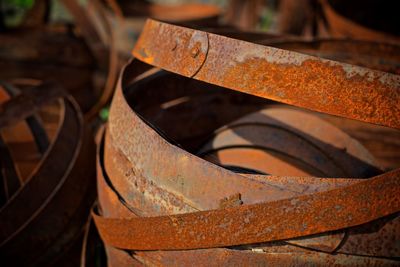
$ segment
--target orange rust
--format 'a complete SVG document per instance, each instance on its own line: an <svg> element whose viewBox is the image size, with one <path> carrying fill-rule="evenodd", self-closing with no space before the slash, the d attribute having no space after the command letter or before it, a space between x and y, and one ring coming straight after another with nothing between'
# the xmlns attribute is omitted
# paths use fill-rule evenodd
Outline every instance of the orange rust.
<svg viewBox="0 0 400 267"><path fill-rule="evenodd" d="M106 243L118 248L145 250L163 250L193 248L205 248L236 245L279 240L325 232L353 226L359 225L396 212L400 209L400 182L398 178L400 171L394 171L346 187L299 197L274 202L240 206L235 208L207 211L160 217L151 217L124 219L107 219L92 213L102 238Z"/></svg>
<svg viewBox="0 0 400 267"><path fill-rule="evenodd" d="M100 233L107 246L112 246L139 250L131 253L131 257L145 264L170 264L172 255L179 255L177 261L181 263L191 257L200 261L212 255L213 259L232 259L237 264L242 259L255 259L258 251L267 253L256 261L265 262L275 257L267 251L298 251L288 244L304 247L308 258L314 262L324 259L326 264L342 262L360 264L366 258L360 259L354 255L393 257L398 251L391 234L389 238L380 234L399 225L392 219L393 225L385 224L379 234L367 233L371 242L384 238L391 250L387 252L380 250L375 253L365 244L359 249L351 243L343 251L355 254L350 256L336 254L329 259L323 254L311 250L331 252L341 249L341 243L347 231L343 228L362 229L359 225L368 222L367 229L376 218L380 222L391 217L381 218L392 213L394 219L399 208L399 170L367 179L335 179L307 177L281 177L236 173L204 161L186 150L168 134L184 130L183 138L189 136L191 129L181 128L165 133L157 127L159 122L168 117L164 113L187 112L183 107L197 100L195 93L171 106L160 109L157 105L174 101L168 94L170 87L162 72L153 71L145 73L150 67L134 59L123 73L112 104L104 152L98 159L104 161L103 173L108 174L111 185L106 185L112 192L103 196L106 210L96 218ZM153 22L144 32L134 52L137 57L156 66L179 74L248 93L260 93L265 98L270 85L273 97L282 98L282 92L290 96L287 102L330 110L321 103L325 96L328 102L344 100L346 104L370 101L369 96L359 98L364 87L378 95L386 90L398 98L398 76L284 51L271 49L239 41L174 26ZM344 116L398 127L392 118L386 121L387 109L378 113L370 111L354 111ZM239 193L244 206L219 209L219 199ZM163 249L161 250L203 248L218 247L210 250L166 251L149 252L141 250ZM176 119L162 123L169 129L180 123L179 118L191 118L178 115ZM323 86L316 98L318 103L313 103L311 90L317 85ZM291 254L288 265L301 260L302 256ZM338 90L324 91L328 86L323 84L323 77L330 78L326 82ZM376 102L396 103L383 94ZM343 149L346 154L347 145L329 148L332 152ZM197 55L196 47L206 43L207 47ZM243 251L223 247L240 244ZM358 167L356 161L347 165L346 170ZM298 84L305 95L297 99L301 92L293 87ZM338 111L344 113L355 108L347 106ZM177 85L178 97L187 97ZM286 90L274 90L274 85L283 85ZM287 76L279 74L287 69L292 79ZM393 109L391 114L398 118L398 109ZM354 242L358 242L357 234L352 232ZM335 132L332 144L338 145ZM184 87L188 88L192 85L187 80ZM160 101L151 98L155 92ZM282 243L289 247L278 250ZM349 150L350 154L357 150L356 146ZM264 241L270 241L265 244L253 244ZM114 205L126 207L113 209ZM157 117L145 116L146 112ZM368 257L367 262L372 263L373 259ZM311 132L304 130L305 136ZM353 99L350 94L356 94Z"/></svg>
<svg viewBox="0 0 400 267"><path fill-rule="evenodd" d="M346 78L346 73L341 66L332 66L326 62L310 60L302 62L300 66L280 65L269 63L261 59L251 59L229 68L225 74L208 80L212 83L234 88L241 91L274 100L280 102L318 111L384 125L391 127L399 128L399 120L400 108L398 104L400 99L399 91L382 84L377 77L370 81L356 73L350 79ZM195 78L201 79L211 73L216 66L206 64ZM251 77L250 81L241 78L245 69L247 77Z"/></svg>
<svg viewBox="0 0 400 267"><path fill-rule="evenodd" d="M239 193L232 195L228 197L226 197L220 200L220 208L226 208L238 206L243 204L243 202L241 200L241 194Z"/></svg>
<svg viewBox="0 0 400 267"><path fill-rule="evenodd" d="M338 62L321 59L297 53L249 43L209 33L206 35L208 39L208 47L203 49L204 59L198 60L198 64L191 63L190 53L187 49L191 43L190 37L205 34L200 31L171 25L152 20L148 20L143 31L133 51L135 57L145 62L185 76L193 76L197 79L232 89L289 104L325 113L382 125L400 129L399 109L400 94L398 89L400 82L399 76ZM177 39L185 41L172 52L167 49L160 49ZM146 55L138 52L146 48Z"/></svg>
<svg viewBox="0 0 400 267"><path fill-rule="evenodd" d="M125 103L124 105L121 101L120 104L121 105L115 105L112 107L125 108ZM111 120L111 128L112 129L118 125L114 124L114 123L116 123ZM169 216L168 219L169 217L168 221L171 221L171 223L175 222L179 221L178 222L182 221L179 219L175 220L171 220ZM113 135L117 134L121 134L122 133L120 132L114 132ZM128 115L126 112L122 112L121 115L123 114ZM123 134L123 136L128 133L126 132L126 130ZM136 125L135 129L138 130L137 127L140 125ZM122 92L117 92L117 95L121 95L119 94ZM131 159L137 159L139 158L135 157ZM118 117L118 118L119 119L123 119L122 117ZM124 147L119 147L122 148L127 148L126 146ZM132 121L132 119L135 120L134 117L130 120ZM139 123L139 121L136 121L136 123ZM115 100L116 101L118 98L115 99ZM117 117L113 117L113 118L117 118ZM136 144L139 145L140 143ZM108 226L107 229L109 229ZM122 96L118 96L120 97ZM129 127L128 129L130 129ZM131 138L130 140L132 140ZM121 135L120 136L122 137Z"/></svg>

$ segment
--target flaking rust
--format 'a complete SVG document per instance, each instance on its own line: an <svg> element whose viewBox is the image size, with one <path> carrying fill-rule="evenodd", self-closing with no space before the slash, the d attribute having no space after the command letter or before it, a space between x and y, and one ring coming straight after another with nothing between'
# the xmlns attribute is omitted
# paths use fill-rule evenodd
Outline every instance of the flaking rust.
<svg viewBox="0 0 400 267"><path fill-rule="evenodd" d="M304 265L311 262L318 265L396 265L400 252L399 241L400 182L398 169L383 173L373 156L358 142L339 128L321 119L317 113L290 108L273 102L278 108L269 106L271 102L254 96L336 116L399 129L399 91L400 77L394 74L237 40L214 34L148 20L133 52L135 58L123 70L111 105L109 121L98 156L100 203L102 213L94 212L93 216L101 237L106 245L110 264L118 259L129 265L138 261L144 264L179 265L195 264L199 266L261 264L275 263L290 266ZM187 114L197 114L195 124ZM225 121L217 118L236 114ZM188 125L197 131L194 137ZM228 111L220 108L227 102ZM293 176L286 175L286 166ZM380 242L388 249L378 248ZM254 131L266 134L255 135Z"/></svg>
<svg viewBox="0 0 400 267"><path fill-rule="evenodd" d="M193 62L187 43L192 34L198 34L199 31L174 26L173 38L169 37L172 31L169 25L150 20L146 24L144 33L139 39L133 52L135 57L147 63L190 77L195 74L194 78L225 87L292 105L330 114L374 123L399 129L399 110L400 95L398 88L400 84L399 76L341 63L274 48L262 46L209 33L207 37L209 47L207 53L203 52L204 57ZM168 44L168 39L183 38L182 45L172 52L163 48L162 42ZM144 46L151 55L150 59L138 53Z"/></svg>
<svg viewBox="0 0 400 267"><path fill-rule="evenodd" d="M241 194L239 193L232 195L228 197L226 197L220 200L220 208L223 209L225 208L238 206L243 204L243 202L241 199Z"/></svg>

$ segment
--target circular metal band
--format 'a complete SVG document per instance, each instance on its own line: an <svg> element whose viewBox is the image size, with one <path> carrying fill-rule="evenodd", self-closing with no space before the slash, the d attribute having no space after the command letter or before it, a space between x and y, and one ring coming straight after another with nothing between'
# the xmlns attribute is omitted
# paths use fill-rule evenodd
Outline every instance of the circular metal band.
<svg viewBox="0 0 400 267"><path fill-rule="evenodd" d="M251 43L213 34L160 22L153 20L148 20L138 41L133 51L134 56L144 62L181 75L242 92L288 104L334 115L400 129L400 76L370 69L275 48Z"/></svg>
<svg viewBox="0 0 400 267"><path fill-rule="evenodd" d="M95 221L103 240L108 244L119 248L145 250L202 248L254 243L298 237L340 229L365 223L389 214L395 213L400 210L399 189L399 169L395 171L328 191L276 201L243 206L221 210L203 211L179 215L124 219L105 218L94 214ZM138 166L131 165L133 172L144 172L147 178L158 184L173 187L178 176L190 177L195 189L197 184L211 179L214 185L207 193L210 197L209 208L216 208L214 195L220 195L222 189L226 195L236 187L228 185L247 181L243 176L215 166L191 155L165 141L130 108L122 92L121 76L110 113L109 133L113 144L126 159ZM142 63L134 60L125 71L124 80L133 80L142 74L139 70ZM163 155L171 156L166 162ZM175 166L171 166L170 162L175 162Z"/></svg>

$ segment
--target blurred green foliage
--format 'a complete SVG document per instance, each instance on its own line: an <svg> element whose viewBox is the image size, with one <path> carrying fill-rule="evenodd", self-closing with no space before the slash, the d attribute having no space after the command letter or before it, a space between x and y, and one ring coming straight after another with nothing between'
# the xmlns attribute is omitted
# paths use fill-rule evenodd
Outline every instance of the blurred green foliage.
<svg viewBox="0 0 400 267"><path fill-rule="evenodd" d="M109 114L109 107L104 107L106 108L101 109L99 113L99 117L103 120L102 121L106 122L108 120Z"/></svg>
<svg viewBox="0 0 400 267"><path fill-rule="evenodd" d="M259 25L259 29L263 31L270 31L274 23L274 20L276 16L275 12L271 8L265 7L262 13L262 14Z"/></svg>
<svg viewBox="0 0 400 267"><path fill-rule="evenodd" d="M4 0L5 4L10 6L14 6L16 8L27 9L32 7L34 2L34 0Z"/></svg>
<svg viewBox="0 0 400 267"><path fill-rule="evenodd" d="M34 4L34 0L0 0L1 6L1 13L3 21L2 23L8 27L14 27L20 24L27 10L29 10Z"/></svg>

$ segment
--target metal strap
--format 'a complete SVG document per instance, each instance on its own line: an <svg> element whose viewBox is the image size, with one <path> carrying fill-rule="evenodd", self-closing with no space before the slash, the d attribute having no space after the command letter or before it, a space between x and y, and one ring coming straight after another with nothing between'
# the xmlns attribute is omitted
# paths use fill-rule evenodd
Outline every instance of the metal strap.
<svg viewBox="0 0 400 267"><path fill-rule="evenodd" d="M36 113L38 109L43 106L50 103L55 100L64 96L65 96L65 91L61 87L53 83L47 82L38 86L25 90L24 92L8 101L0 105L0 128L6 127L14 124L31 116Z"/></svg>
<svg viewBox="0 0 400 267"><path fill-rule="evenodd" d="M342 188L274 202L246 205L233 208L189 213L179 215L123 219L105 218L93 212L93 215L101 237L106 244L119 248L137 250L164 250L205 248L220 247L265 242L286 239L331 231L362 224L396 212L400 210L400 169Z"/></svg>
<svg viewBox="0 0 400 267"><path fill-rule="evenodd" d="M214 34L177 26L152 20L148 20L133 51L133 55L138 59L152 65L181 75L242 92L315 111L400 129L400 76L344 63L319 58L298 53L242 41Z"/></svg>
<svg viewBox="0 0 400 267"><path fill-rule="evenodd" d="M399 92L400 76L359 67L241 41L220 36L149 20L133 52L134 56L151 65L189 77L235 90L289 104L343 117L374 123L400 129ZM272 202L255 204L217 210L202 211L178 215L124 219L106 218L92 212L101 237L107 244L118 248L138 250L162 250L222 247L287 239L332 231L367 223L387 215L400 211L400 169L390 172L336 189ZM124 100L120 79L110 117L110 130L122 153L130 153L126 147L129 143L125 139L132 135L125 130L124 136L120 136L120 125L127 126L128 118L134 119L135 133L144 132L154 134L140 123L140 118L134 114ZM141 64L134 60L131 65ZM126 73L133 74L131 67Z"/></svg>

